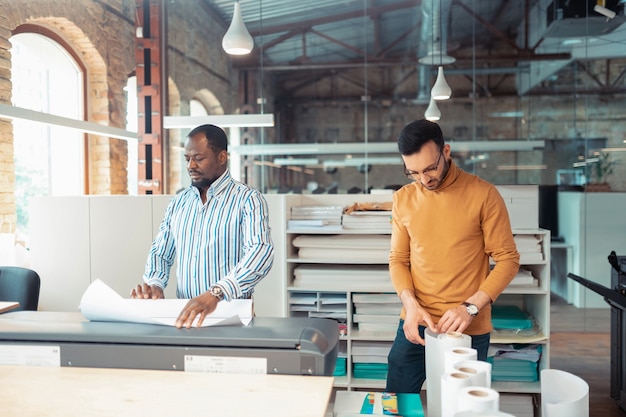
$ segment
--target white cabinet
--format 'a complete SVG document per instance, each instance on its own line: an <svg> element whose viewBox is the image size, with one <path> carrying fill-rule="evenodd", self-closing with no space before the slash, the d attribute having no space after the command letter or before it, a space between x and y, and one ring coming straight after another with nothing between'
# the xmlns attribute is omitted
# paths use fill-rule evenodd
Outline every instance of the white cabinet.
<svg viewBox="0 0 626 417"><path fill-rule="evenodd" d="M386 257L388 249L380 248L381 256L375 256L370 252L366 258L349 250L327 256L300 256L301 239L322 236L342 242L349 241L348 237L366 242L375 237L389 240L390 232L373 233L369 228L340 230L308 227L299 229L287 228L292 207L299 206L347 206L357 202L382 202L391 201L391 196L379 195L285 195L283 204L284 250L284 266L286 290L287 315L292 316L309 316L334 318L346 323L340 339L339 357L346 360L346 374L335 377L336 388L382 390L385 386L385 378L363 378L354 366L363 351L373 356L380 356L391 346L398 323L399 310L395 314L387 296L397 300L389 275ZM532 285L511 285L501 295L496 304L517 306L534 317L539 331L518 336L503 332L493 332L492 343L497 344L525 343L541 345L542 351L538 372L542 369L549 368L550 300L550 235L548 230L534 228L530 229L513 229L513 235L536 238L541 252L522 254L521 267L530 272L537 282ZM540 382L512 382L494 381L493 388L501 392L522 393L540 393ZM381 314L379 327L374 322L363 327L357 306L363 302L368 303ZM511 224L532 222L518 219ZM374 246L379 247L380 241L374 239ZM332 251L334 243L326 246ZM387 316L394 317L390 322Z"/></svg>
<svg viewBox="0 0 626 417"><path fill-rule="evenodd" d="M121 295L126 297L130 292L131 288L140 283L146 259L152 240L156 234L171 195L153 196L88 196L66 197L34 197L30 203L30 266L41 276L41 285L39 309L50 311L77 311L82 295L92 281L100 279ZM166 297L175 297L176 284L173 279L166 290Z"/></svg>

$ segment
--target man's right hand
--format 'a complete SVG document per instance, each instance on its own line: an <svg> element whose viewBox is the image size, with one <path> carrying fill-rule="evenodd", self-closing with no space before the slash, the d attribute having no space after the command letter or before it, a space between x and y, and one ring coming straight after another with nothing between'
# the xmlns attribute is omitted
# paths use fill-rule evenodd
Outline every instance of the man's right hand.
<svg viewBox="0 0 626 417"><path fill-rule="evenodd" d="M436 327L429 313L420 306L413 291L406 289L400 294L400 298L406 313L404 321L403 329L407 340L415 344L425 345L425 340L420 336L418 328L420 324L424 324L433 332L437 332Z"/></svg>
<svg viewBox="0 0 626 417"><path fill-rule="evenodd" d="M137 285L137 287L132 289L130 294L132 299L165 299L163 289L155 285L151 286L145 283Z"/></svg>

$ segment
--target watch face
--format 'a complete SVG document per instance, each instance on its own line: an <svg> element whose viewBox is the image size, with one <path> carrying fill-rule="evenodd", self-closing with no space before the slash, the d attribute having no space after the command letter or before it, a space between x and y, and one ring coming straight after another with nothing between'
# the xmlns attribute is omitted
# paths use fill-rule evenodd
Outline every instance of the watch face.
<svg viewBox="0 0 626 417"><path fill-rule="evenodd" d="M222 288L218 286L213 286L215 287L211 287L210 290L211 294L220 300L223 299L223 292Z"/></svg>
<svg viewBox="0 0 626 417"><path fill-rule="evenodd" d="M479 311L477 306L476 305L465 302L463 303L462 303L465 307L467 312L472 316L476 316L477 315Z"/></svg>

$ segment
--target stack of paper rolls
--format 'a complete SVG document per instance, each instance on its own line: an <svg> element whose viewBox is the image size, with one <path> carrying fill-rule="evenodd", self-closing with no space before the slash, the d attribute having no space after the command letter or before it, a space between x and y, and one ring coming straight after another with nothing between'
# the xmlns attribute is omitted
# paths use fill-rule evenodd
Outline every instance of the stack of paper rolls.
<svg viewBox="0 0 626 417"><path fill-rule="evenodd" d="M441 417L441 404L442 398L441 389L442 377L445 372L444 352L451 348L471 348L471 337L467 335L456 332L452 332L441 334L432 332L426 328L425 335L426 377L426 386L427 408L429 417Z"/></svg>

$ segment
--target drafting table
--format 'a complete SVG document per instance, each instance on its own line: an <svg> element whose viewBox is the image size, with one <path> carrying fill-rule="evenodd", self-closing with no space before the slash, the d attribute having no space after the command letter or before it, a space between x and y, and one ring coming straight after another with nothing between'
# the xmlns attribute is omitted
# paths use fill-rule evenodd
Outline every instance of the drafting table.
<svg viewBox="0 0 626 417"><path fill-rule="evenodd" d="M241 417L245 416L264 417L324 417L332 390L333 378L324 376L219 374L128 369L84 368L24 366L0 366L0 401L3 417L85 417L135 417L139 416L162 417L182 416L189 417Z"/></svg>

